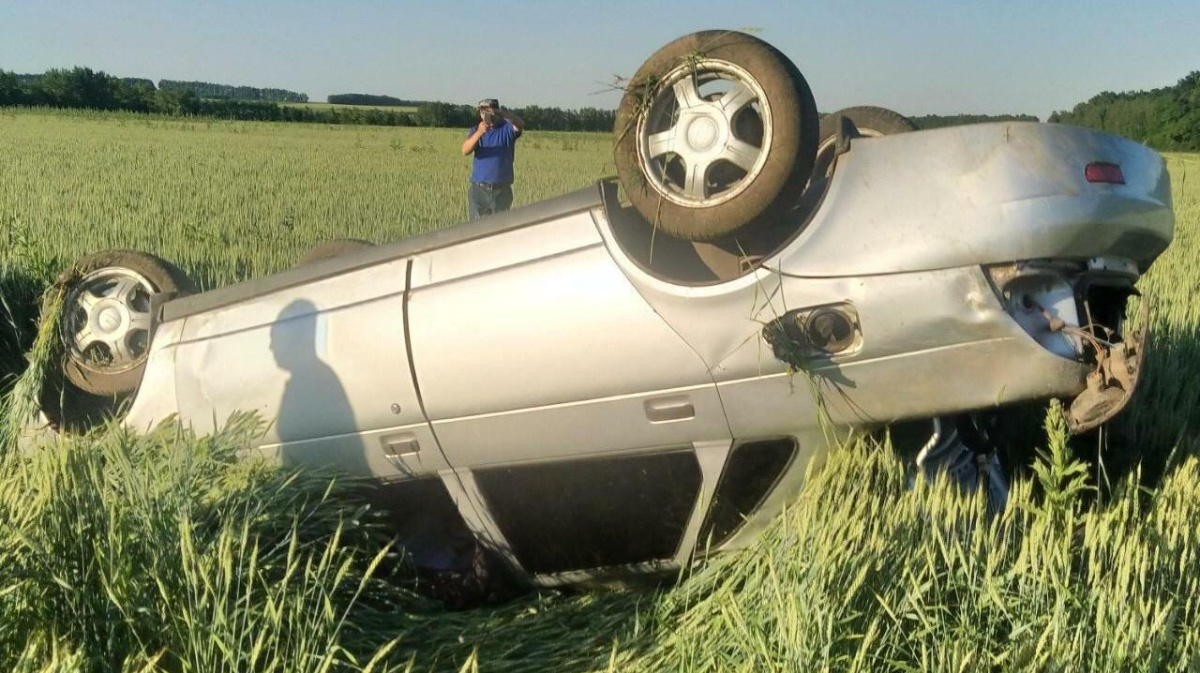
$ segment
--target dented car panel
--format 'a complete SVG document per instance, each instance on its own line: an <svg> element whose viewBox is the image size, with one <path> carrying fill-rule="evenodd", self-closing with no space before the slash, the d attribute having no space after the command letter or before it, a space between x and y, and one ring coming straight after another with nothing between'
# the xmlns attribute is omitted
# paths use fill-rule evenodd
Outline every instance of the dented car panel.
<svg viewBox="0 0 1200 673"><path fill-rule="evenodd" d="M888 423L994 409L1020 401L1079 397L1077 428L1103 421L1127 404L1139 377L1145 334L1123 335L1123 310L1134 283L1172 239L1173 215L1163 162L1155 153L1129 141L1072 127L1011 122L853 140L800 232L741 272L724 276L706 267L703 254L675 264L688 278L658 271L633 249L628 217L610 184L446 230L316 263L252 282L164 304L144 377L125 422L142 430L175 413L199 431L211 431L235 411L257 411L273 423L258 450L283 462L334 466L390 484L397 494L409 483L446 501L445 512L423 530L461 526L534 584L557 585L677 568L696 554L745 545L789 501L830 446L822 408L837 428L875 428ZM1084 167L1099 160L1123 167L1125 184L1089 184Z"/></svg>
<svg viewBox="0 0 1200 673"><path fill-rule="evenodd" d="M1173 226L1169 180L1163 160L1155 151L1129 140L1070 126L1030 123L994 123L938 129L879 138L855 139L851 151L840 157L825 198L838 206L819 210L809 225L782 254L792 261L787 271L802 276L836 277L896 273L1047 258L1123 257L1135 262L1142 273L1171 241ZM1085 179L1085 167L1092 162L1109 162L1123 167L1126 184L1092 184Z"/></svg>

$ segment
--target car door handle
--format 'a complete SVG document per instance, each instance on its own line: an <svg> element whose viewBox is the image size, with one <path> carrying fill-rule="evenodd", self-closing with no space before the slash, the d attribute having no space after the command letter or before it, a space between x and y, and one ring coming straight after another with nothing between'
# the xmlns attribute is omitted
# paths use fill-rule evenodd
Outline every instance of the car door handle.
<svg viewBox="0 0 1200 673"><path fill-rule="evenodd" d="M644 403L645 415L651 423L658 423L674 421L687 420L695 417L695 409L691 402L685 398L674 397L650 400Z"/></svg>
<svg viewBox="0 0 1200 673"><path fill-rule="evenodd" d="M385 436L381 438L384 452L389 458L396 458L405 455L417 454L420 450L419 442L415 434L408 432L399 433Z"/></svg>

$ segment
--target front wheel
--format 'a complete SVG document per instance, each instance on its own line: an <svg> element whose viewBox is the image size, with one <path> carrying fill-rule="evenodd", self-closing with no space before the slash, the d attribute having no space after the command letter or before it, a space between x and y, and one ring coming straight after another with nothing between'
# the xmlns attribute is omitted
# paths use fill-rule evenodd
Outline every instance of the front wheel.
<svg viewBox="0 0 1200 673"><path fill-rule="evenodd" d="M113 397L133 392L140 382L149 352L152 333L151 298L157 295L175 296L190 291L191 285L183 274L171 264L153 255L134 251L117 250L99 253L82 258L59 279L64 288L63 312L59 324L59 334L64 348L63 371L66 381L83 392L98 396Z"/></svg>

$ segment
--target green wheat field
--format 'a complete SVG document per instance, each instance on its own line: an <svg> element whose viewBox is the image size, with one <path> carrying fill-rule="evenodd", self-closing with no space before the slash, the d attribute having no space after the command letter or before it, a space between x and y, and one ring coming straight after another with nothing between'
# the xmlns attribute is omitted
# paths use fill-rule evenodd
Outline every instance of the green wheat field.
<svg viewBox="0 0 1200 673"><path fill-rule="evenodd" d="M1152 302L1153 345L1139 397L1101 440L1068 440L1061 408L1052 404L1030 442L1004 514L988 518L984 503L939 482L910 485L904 464L880 438L850 438L811 477L804 492L754 547L709 561L659 588L598 593L543 592L495 606L452 612L414 592L404 565L388 562L388 536L358 485L329 474L288 472L236 459L261 424L243 417L215 437L195 437L171 425L141 437L112 426L32 452L15 449L12 429L25 413L51 341L36 329L42 290L76 257L106 248L136 248L164 256L209 288L286 269L322 240L350 237L383 242L464 221L468 161L457 150L465 131L162 119L128 114L0 110L0 289L4 297L0 339L10 377L0 438L0 670L118 672L421 671L1200 671L1200 208L1200 156L1169 155L1177 220L1176 241L1139 285ZM609 135L530 133L517 147L517 206L581 188L613 172Z"/></svg>

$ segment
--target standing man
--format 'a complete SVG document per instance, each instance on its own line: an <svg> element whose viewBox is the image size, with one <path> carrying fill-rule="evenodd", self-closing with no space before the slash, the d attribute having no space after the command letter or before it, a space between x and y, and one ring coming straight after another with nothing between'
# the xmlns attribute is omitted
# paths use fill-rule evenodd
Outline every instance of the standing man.
<svg viewBox="0 0 1200 673"><path fill-rule="evenodd" d="M524 122L517 115L501 108L496 98L480 100L478 107L480 122L469 130L467 139L462 144L463 155L474 154L468 197L469 220L486 215L509 210L513 199L512 189L515 146L524 129Z"/></svg>

